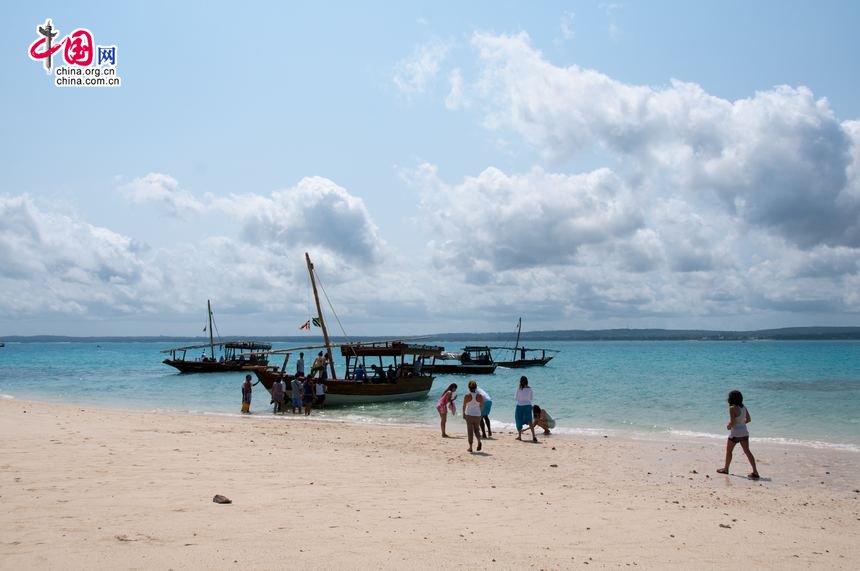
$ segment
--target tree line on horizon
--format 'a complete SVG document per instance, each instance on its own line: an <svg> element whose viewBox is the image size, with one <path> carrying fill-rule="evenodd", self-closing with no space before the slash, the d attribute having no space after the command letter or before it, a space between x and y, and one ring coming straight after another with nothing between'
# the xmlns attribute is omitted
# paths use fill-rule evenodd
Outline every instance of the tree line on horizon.
<svg viewBox="0 0 860 571"><path fill-rule="evenodd" d="M593 330L550 330L523 332L520 337L520 342L547 341L648 341L698 340L719 341L779 340L860 340L860 327L811 326L743 331L684 329L615 329ZM182 342L205 344L209 342L209 337L159 336L80 336L33 335L29 336L8 336L0 338L7 342ZM333 343L391 339L410 339L417 343L473 341L513 343L514 337L511 333L495 332L442 333L419 336L360 336L347 338L332 336ZM273 342L322 343L322 336L243 336L224 337L222 340L252 339Z"/></svg>

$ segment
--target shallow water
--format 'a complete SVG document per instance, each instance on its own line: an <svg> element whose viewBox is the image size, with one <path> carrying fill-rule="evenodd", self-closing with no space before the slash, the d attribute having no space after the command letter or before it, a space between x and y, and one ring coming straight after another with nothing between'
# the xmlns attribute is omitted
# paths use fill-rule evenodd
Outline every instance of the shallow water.
<svg viewBox="0 0 860 571"><path fill-rule="evenodd" d="M535 402L549 409L558 424L557 432L705 438L724 438L727 418L726 392L734 388L742 391L752 416L752 437L810 446L860 451L860 341L638 342L569 342L532 344L562 351L545 367L512 370L498 368L494 375L474 377L494 399L492 418L498 428L513 427L514 394L520 375L527 375L535 393ZM0 394L13 398L128 408L234 414L239 410L242 373L181 375L162 363L164 343L115 342L111 343L8 343L0 352ZM469 377L454 375L439 376L426 400L333 409L320 413L326 418L365 422L439 424L434 402L450 382L457 382L462 397ZM259 415L270 412L268 395L258 385L251 410ZM471 342L446 343L446 349L455 350Z"/></svg>

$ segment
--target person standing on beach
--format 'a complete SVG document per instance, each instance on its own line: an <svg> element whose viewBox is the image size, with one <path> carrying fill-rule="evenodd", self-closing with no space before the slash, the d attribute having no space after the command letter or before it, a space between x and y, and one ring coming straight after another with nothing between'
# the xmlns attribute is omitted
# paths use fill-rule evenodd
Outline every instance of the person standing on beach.
<svg viewBox="0 0 860 571"><path fill-rule="evenodd" d="M752 472L747 477L756 480L760 478L757 469L755 459L749 448L749 433L746 425L752 420L747 409L743 404L743 397L741 391L733 390L728 393L729 415L729 421L726 427L729 432L727 443L724 467L715 471L722 474L729 474L729 468L732 460L733 450L739 442L752 468Z"/></svg>
<svg viewBox="0 0 860 571"><path fill-rule="evenodd" d="M482 451L482 442L480 430L482 419L482 414L483 396L478 393L478 389L476 381L470 380L468 385L469 393L465 395L462 407L462 413L467 425L467 437L469 446L468 451L473 453L473 436L477 441L477 451Z"/></svg>
<svg viewBox="0 0 860 571"><path fill-rule="evenodd" d="M515 422L518 434L516 440L522 440L523 426L528 426L532 434L532 441L537 443L538 441L535 434L532 413L533 390L528 386L528 380L526 376L521 376L518 389L515 396L516 401L515 418Z"/></svg>
<svg viewBox="0 0 860 571"><path fill-rule="evenodd" d="M315 380L312 378L306 378L302 386L302 401L305 411L305 415L309 416L313 405Z"/></svg>
<svg viewBox="0 0 860 571"><path fill-rule="evenodd" d="M477 387L477 391L483 398L480 428L481 428L482 438L492 437L492 433L490 424L489 415L492 405L492 400L489 394L485 390L480 387Z"/></svg>
<svg viewBox="0 0 860 571"><path fill-rule="evenodd" d="M274 406L273 407L273 414L277 414L282 410L284 402L284 397L283 386L280 380L273 382L271 394L272 396L271 402Z"/></svg>
<svg viewBox="0 0 860 571"><path fill-rule="evenodd" d="M283 401L281 407L281 414L285 413L287 402L287 397L289 386L285 378L283 376L280 380L281 390L283 397Z"/></svg>
<svg viewBox="0 0 860 571"><path fill-rule="evenodd" d="M327 391L326 385L323 381L315 382L315 395L314 406L323 410L325 407L326 389Z"/></svg>
<svg viewBox="0 0 860 571"><path fill-rule="evenodd" d="M291 382L291 396L292 412L293 414L302 412L302 400L303 380L304 374L297 374Z"/></svg>
<svg viewBox="0 0 860 571"><path fill-rule="evenodd" d="M251 376L250 374L246 374L245 380L242 386L242 406L241 413L250 413L250 408L252 391Z"/></svg>
<svg viewBox="0 0 860 571"><path fill-rule="evenodd" d="M458 386L453 382L443 393L436 405L437 412L439 413L441 420L441 425L442 437L448 437L446 431L446 427L448 408L452 407L452 414L456 414L456 409L454 404L455 394Z"/></svg>

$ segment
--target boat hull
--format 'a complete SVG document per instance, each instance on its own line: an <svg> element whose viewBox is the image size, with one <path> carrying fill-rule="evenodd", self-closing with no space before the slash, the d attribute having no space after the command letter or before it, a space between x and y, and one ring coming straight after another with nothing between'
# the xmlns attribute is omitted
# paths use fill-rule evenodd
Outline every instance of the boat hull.
<svg viewBox="0 0 860 571"><path fill-rule="evenodd" d="M437 363L428 367L433 374L463 374L484 375L493 374L497 366L497 363L485 364L441 364Z"/></svg>
<svg viewBox="0 0 860 571"><path fill-rule="evenodd" d="M163 363L171 366L183 373L208 373L238 371L244 370L251 366L255 365L246 361L220 362L216 362L189 361L177 359L164 359Z"/></svg>
<svg viewBox="0 0 860 571"><path fill-rule="evenodd" d="M502 367L509 368L523 368L537 366L544 366L553 358L553 356L535 359L521 359L510 361L497 361L497 364Z"/></svg>
<svg viewBox="0 0 860 571"><path fill-rule="evenodd" d="M431 389L434 377L426 375L422 376L399 377L383 382L359 382L351 380L335 380L329 379L322 381L326 386L326 406L354 405L411 400L417 400L425 398ZM291 398L290 383L294 376L269 367L250 367L261 383L271 394L271 389L274 382L284 379L287 384L287 399Z"/></svg>

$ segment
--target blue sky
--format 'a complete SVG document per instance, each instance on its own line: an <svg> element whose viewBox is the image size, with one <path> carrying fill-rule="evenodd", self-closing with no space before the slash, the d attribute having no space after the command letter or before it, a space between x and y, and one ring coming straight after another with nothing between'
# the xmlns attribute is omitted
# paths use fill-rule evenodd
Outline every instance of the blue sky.
<svg viewBox="0 0 860 571"><path fill-rule="evenodd" d="M860 140L856 24L860 7L844 2L665 2L273 3L31 3L0 8L7 30L1 39L3 152L0 161L0 334L194 334L211 297L222 334L292 334L311 312L302 253L311 252L347 333L359 335L509 330L521 314L528 328L681 327L746 329L800 325L857 325L860 308ZM26 51L47 17L63 35L83 26L93 32L96 44L116 44L120 88L58 88Z"/></svg>

